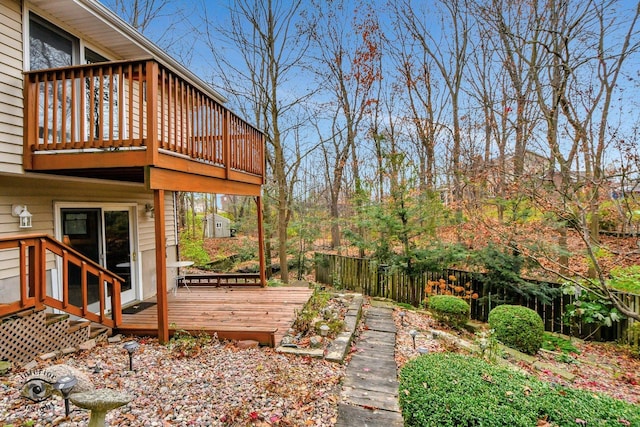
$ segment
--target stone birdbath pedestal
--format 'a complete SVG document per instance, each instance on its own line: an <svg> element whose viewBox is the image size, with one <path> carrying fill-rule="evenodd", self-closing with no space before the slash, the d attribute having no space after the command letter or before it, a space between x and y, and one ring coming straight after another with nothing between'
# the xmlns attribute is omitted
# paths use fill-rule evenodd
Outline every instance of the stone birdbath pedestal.
<svg viewBox="0 0 640 427"><path fill-rule="evenodd" d="M89 424L88 427L105 427L106 413L110 410L123 406L131 401L132 397L123 393L110 389L105 388L81 393L75 393L70 396L70 400L77 406L91 411Z"/></svg>

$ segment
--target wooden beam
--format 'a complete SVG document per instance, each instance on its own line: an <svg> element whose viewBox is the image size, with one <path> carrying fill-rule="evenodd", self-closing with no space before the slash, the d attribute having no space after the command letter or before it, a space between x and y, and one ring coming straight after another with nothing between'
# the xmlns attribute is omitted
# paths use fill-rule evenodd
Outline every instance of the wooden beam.
<svg viewBox="0 0 640 427"><path fill-rule="evenodd" d="M106 151L79 153L69 153L59 152L55 154L37 154L33 156L32 169L39 170L50 170L106 168L142 167L146 165L145 155L145 150L124 150L120 151Z"/></svg>
<svg viewBox="0 0 640 427"><path fill-rule="evenodd" d="M165 217L165 204L164 200L165 194L164 190L160 189L154 191L155 240L156 266L157 313L158 321L157 329L158 339L160 343L166 343L169 339L167 289L166 250Z"/></svg>
<svg viewBox="0 0 640 427"><path fill-rule="evenodd" d="M191 174L176 170L171 170L149 167L145 179L147 187L153 190L162 189L172 191L180 191L210 193L235 195L252 196L259 196L261 191L261 186L259 185L233 181L228 181L220 178L196 175Z"/></svg>
<svg viewBox="0 0 640 427"><path fill-rule="evenodd" d="M262 207L261 196L255 198L257 209L257 220L258 234L259 256L260 282L261 281L263 287L267 287L266 266L265 253L264 240L263 217Z"/></svg>

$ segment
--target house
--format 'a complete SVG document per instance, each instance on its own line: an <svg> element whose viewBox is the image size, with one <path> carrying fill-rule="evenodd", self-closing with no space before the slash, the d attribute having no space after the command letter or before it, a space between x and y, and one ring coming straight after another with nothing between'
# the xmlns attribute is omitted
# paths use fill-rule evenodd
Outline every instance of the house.
<svg viewBox="0 0 640 427"><path fill-rule="evenodd" d="M167 290L172 288L177 269L169 267L179 261L175 206L177 191L253 196L258 206L258 234L262 244L261 188L264 181L264 134L223 106L224 98L192 73L95 0L0 0L0 225L0 317L31 308L47 307L117 328L122 322L121 307L155 296L157 300L157 335L162 343L168 340ZM260 243L261 283L265 283L263 247Z"/></svg>
<svg viewBox="0 0 640 427"><path fill-rule="evenodd" d="M223 216L216 213L212 213L205 216L204 226L205 228L205 236L209 238L226 238L231 237L231 220L228 218Z"/></svg>

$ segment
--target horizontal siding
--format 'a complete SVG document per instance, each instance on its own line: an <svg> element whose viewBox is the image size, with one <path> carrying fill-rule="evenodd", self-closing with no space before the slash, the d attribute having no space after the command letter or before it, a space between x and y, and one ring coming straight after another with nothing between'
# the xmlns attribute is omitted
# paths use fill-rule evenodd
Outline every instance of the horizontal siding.
<svg viewBox="0 0 640 427"><path fill-rule="evenodd" d="M0 31L0 61L2 65L0 75L0 170L11 173L22 173L23 117L23 53L22 30L22 17L21 2L12 0L0 0L0 19L2 31Z"/></svg>
<svg viewBox="0 0 640 427"><path fill-rule="evenodd" d="M153 194L142 186L118 185L119 184L60 180L48 178L14 177L0 175L0 237L9 237L21 234L44 233L55 236L54 220L55 216L54 207L56 203L69 203L84 202L88 204L135 204L137 212L136 221L139 254L151 257L145 263L155 265L155 220L145 216L145 204L153 204ZM176 242L173 193L166 191L165 204L167 248L170 258L175 251ZM13 255L9 253L0 253L0 280L16 276L18 272L17 252L13 251ZM18 227L18 218L11 215L12 204L24 204L32 214L33 228L24 230ZM144 287L152 289L155 282L151 277L142 276ZM51 261L49 267L54 267Z"/></svg>

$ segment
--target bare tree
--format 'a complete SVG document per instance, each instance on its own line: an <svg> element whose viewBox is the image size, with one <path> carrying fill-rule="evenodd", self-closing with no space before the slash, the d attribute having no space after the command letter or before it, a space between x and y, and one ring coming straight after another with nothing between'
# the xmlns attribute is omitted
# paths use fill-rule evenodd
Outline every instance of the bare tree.
<svg viewBox="0 0 640 427"><path fill-rule="evenodd" d="M371 105L377 101L372 98L372 87L381 77L379 66L380 48L380 29L374 11L364 6L357 11L362 15L351 16L342 1L328 2L314 2L307 19L305 30L310 36L313 43L312 60L313 69L318 77L323 93L330 97L332 115L329 119L331 136L322 138L331 141L333 154L326 150L324 152L326 161L332 160L331 203L330 210L332 218L332 246L339 246L339 214L338 205L347 156L351 156L351 168L356 194L360 193L361 185L357 144L362 134L362 122Z"/></svg>
<svg viewBox="0 0 640 427"><path fill-rule="evenodd" d="M411 134L418 144L418 152L424 154L419 156L420 179L419 184L422 190L435 190L436 178L436 144L439 138L439 134L443 131L443 118L447 96L446 92L441 89L441 83L434 74L435 65L428 54L401 25L395 25L395 43L390 45L390 53L397 71L397 90L404 94L404 106L402 115L406 117L412 123L414 130Z"/></svg>
<svg viewBox="0 0 640 427"><path fill-rule="evenodd" d="M602 190L610 178L604 174L608 150L616 139L617 127L609 120L614 97L623 97L619 82L630 55L638 50L639 44L637 25L640 4L636 3L622 14L615 9L621 5L613 1L598 2L565 0L557 2L526 2L526 9L518 9L517 18L526 22L524 26L498 19L498 13L488 14L503 39L503 51L512 46L511 50L528 68L527 75L535 92L535 102L543 117L546 142L551 158L548 185L529 188L530 193L544 211L557 213L558 222L560 256L559 260L548 259L545 268L566 280L577 283L609 301L623 314L637 319L638 315L632 311L613 293L601 268L597 253L602 249L598 241L598 214ZM582 277L578 272L569 270L567 256L567 224L576 228L582 239L584 252L591 266L590 277ZM515 46L528 46L523 50ZM512 77L512 83L519 81Z"/></svg>
<svg viewBox="0 0 640 427"><path fill-rule="evenodd" d="M238 107L247 117L252 117L266 135L268 172L272 175L278 248L282 280L288 283L287 240L287 228L291 215L291 194L302 156L299 139L294 131L299 125L299 120L303 119L294 108L310 94L303 89L296 88L291 79L298 77L299 67L307 46L304 38L299 37L295 27L301 10L301 0L293 3L277 0L267 0L257 1L243 0L232 3L228 10L228 19L221 23L216 21L203 3L202 11L204 36L212 54L218 73L213 79L213 84L220 87L232 96ZM270 207L271 186L266 185L265 220L271 220ZM271 251L267 247L267 258Z"/></svg>
<svg viewBox="0 0 640 427"><path fill-rule="evenodd" d="M463 84L468 57L468 47L470 28L469 17L467 9L467 1L460 1L454 2L442 0L437 2L440 7L433 11L419 10L411 0L404 0L393 5L393 10L399 26L407 31L431 60L438 71L446 88L450 107L448 112L450 116L452 133L451 160L451 174L453 186L453 195L456 202L460 202L462 194L461 175L462 171L461 164L461 120L462 114L460 104ZM426 17L430 14L437 14L441 24L440 32L431 31ZM461 220L462 212L459 205L456 209L458 219ZM433 34L440 34L440 38L436 39Z"/></svg>
<svg viewBox="0 0 640 427"><path fill-rule="evenodd" d="M103 3L129 24L141 33L148 37L161 47L166 50L186 64L190 63L193 57L195 43L195 39L192 35L191 27L189 23L191 10L178 0L104 0Z"/></svg>

